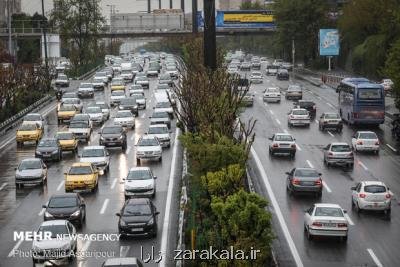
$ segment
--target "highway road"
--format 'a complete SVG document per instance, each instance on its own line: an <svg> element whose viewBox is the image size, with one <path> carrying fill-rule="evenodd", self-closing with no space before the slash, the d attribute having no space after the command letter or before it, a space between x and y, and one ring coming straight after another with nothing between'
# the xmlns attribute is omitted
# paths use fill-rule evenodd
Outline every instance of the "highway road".
<svg viewBox="0 0 400 267"><path fill-rule="evenodd" d="M295 127L287 128L287 114L293 106L293 100L285 100L284 93L289 84L299 84L303 86L303 99L315 101L317 108L317 119L322 112L337 112L337 93L332 89L315 87L302 80L279 81L273 76L265 76L264 65L262 71L264 75L263 84L252 84L250 90L254 95L254 106L247 108L241 116L243 123L250 118L257 119L257 124L255 129L256 137L249 163L249 169L256 191L270 200L274 226L277 230L277 239L274 243L276 255L280 266L305 266L309 267L330 266L397 266L400 262L400 255L397 250L400 243L400 210L398 200L400 192L400 159L397 153L400 149L399 144L391 138L389 120L378 128L372 129L380 136L381 150L379 155L359 153L355 154L355 164L354 169L330 168L325 167L323 163L323 152L322 148L331 142L340 141L351 143L351 136L358 129L345 124L342 133L319 131L317 121L312 121L310 128ZM319 238L309 241L303 231L304 211L316 202L335 203L348 211L348 219L350 224L348 242L344 243L332 238ZM384 182L394 194L391 219L387 219L382 213L366 212L359 214L351 208L351 188L357 181L379 180ZM312 196L290 196L286 191L286 172L295 167L314 167L321 173L324 184L323 194L320 200ZM289 132L296 138L298 149L295 160L288 157L271 157L268 152L269 137L278 132ZM262 99L264 88L278 85L282 90L282 103L264 103Z"/></svg>
<svg viewBox="0 0 400 267"><path fill-rule="evenodd" d="M0 239L2 243L0 247L0 266L13 267L32 266L32 259L26 252L30 251L33 242L27 241L20 242L12 240L14 231L35 231L43 221L43 213L42 206L52 194L64 192L64 171L73 163L78 161L78 157L68 153L63 153L63 160L59 163L53 162L48 164L49 169L47 186L27 187L16 189L14 182L15 173L14 169L22 159L34 157L35 145L26 145L21 148L17 148L15 140L15 132L11 132L0 139L0 214ZM176 172L172 173L171 178L177 179L182 160L180 148L175 148L177 132L174 119L172 126L171 148L163 149L163 159L161 163L157 161L143 161L142 166L150 166L157 177L157 195L153 201L160 213L158 217L158 234L156 238L133 238L116 241L94 241L82 240L78 242L78 250L88 252L89 257L78 257L70 266L84 267L101 266L105 258L130 256L141 258L141 253L145 257L153 251L157 259L161 248L162 238L166 239L170 235L164 249L173 249L168 246L169 242L175 245L174 234L177 219L176 212L178 198L174 195L176 191L169 187L171 183L170 176L172 159L175 153ZM99 177L99 190L94 193L82 194L86 202L87 219L85 225L77 232L89 234L118 233L118 218L114 213L119 212L124 202L124 197L122 180L130 168L136 166L135 145L140 136L146 132L149 125L149 119L155 103L154 92L157 82L157 78L150 78L150 90L145 90L147 101L147 110L140 110L136 122L136 129L128 131L128 147L124 153L120 148L110 148L110 172ZM67 129L67 125L57 125L56 105L54 101L39 112L45 116L46 123L44 136L53 137L57 131ZM109 101L110 93L110 87L103 91L96 91L94 97L83 100L84 107L93 102L102 100ZM98 145L99 137L98 131L101 127L96 127L93 131L89 145ZM81 81L73 81L67 91L76 90ZM171 206L166 208L168 188ZM164 216L168 212L170 221L164 222ZM159 265L151 261L145 266L154 266ZM87 144L80 143L79 151ZM111 119L104 124L108 125L112 123ZM113 109L111 115L117 112ZM54 262L55 266L61 262Z"/></svg>

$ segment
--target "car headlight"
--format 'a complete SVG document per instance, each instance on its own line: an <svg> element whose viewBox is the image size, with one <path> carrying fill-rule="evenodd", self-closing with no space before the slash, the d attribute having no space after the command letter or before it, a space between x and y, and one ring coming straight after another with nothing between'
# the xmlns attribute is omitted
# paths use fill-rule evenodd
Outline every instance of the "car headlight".
<svg viewBox="0 0 400 267"><path fill-rule="evenodd" d="M43 154L42 153L42 152L37 150L35 153L39 155Z"/></svg>
<svg viewBox="0 0 400 267"><path fill-rule="evenodd" d="M101 141L102 140L106 140L105 139L103 136L100 136Z"/></svg>
<svg viewBox="0 0 400 267"><path fill-rule="evenodd" d="M154 185L150 184L144 187L147 189L152 189L154 187L152 186Z"/></svg>
<svg viewBox="0 0 400 267"><path fill-rule="evenodd" d="M58 150L56 150L51 153L53 154L57 154L58 152Z"/></svg>
<svg viewBox="0 0 400 267"><path fill-rule="evenodd" d="M53 215L46 211L44 214L44 217L49 218L53 218Z"/></svg>
<svg viewBox="0 0 400 267"><path fill-rule="evenodd" d="M79 209L72 214L71 215L72 217L76 217L80 215L80 210Z"/></svg>
<svg viewBox="0 0 400 267"><path fill-rule="evenodd" d="M119 140L122 140L123 138L123 136L121 136L120 135Z"/></svg>
<svg viewBox="0 0 400 267"><path fill-rule="evenodd" d="M127 226L126 222L125 221L121 219L120 222L120 226L123 227Z"/></svg>
<svg viewBox="0 0 400 267"><path fill-rule="evenodd" d="M152 218L146 223L149 225L153 225L154 223L154 218Z"/></svg>

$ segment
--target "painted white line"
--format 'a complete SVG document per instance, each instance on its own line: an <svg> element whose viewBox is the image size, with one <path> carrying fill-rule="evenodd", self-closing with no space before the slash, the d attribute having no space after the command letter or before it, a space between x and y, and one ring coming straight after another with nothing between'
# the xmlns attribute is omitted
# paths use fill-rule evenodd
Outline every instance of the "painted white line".
<svg viewBox="0 0 400 267"><path fill-rule="evenodd" d="M288 130L286 129L284 129L284 133L288 134Z"/></svg>
<svg viewBox="0 0 400 267"><path fill-rule="evenodd" d="M85 241L84 247L83 245L82 251L87 251L91 243L91 242L89 239L86 243Z"/></svg>
<svg viewBox="0 0 400 267"><path fill-rule="evenodd" d="M130 246L121 246L120 249L120 257L124 258L125 257L126 257L130 249Z"/></svg>
<svg viewBox="0 0 400 267"><path fill-rule="evenodd" d="M0 188L0 192L1 191L6 187L8 183L3 183Z"/></svg>
<svg viewBox="0 0 400 267"><path fill-rule="evenodd" d="M382 263L379 260L371 248L368 248L367 250L373 260L377 266L378 267L383 267Z"/></svg>
<svg viewBox="0 0 400 267"><path fill-rule="evenodd" d="M334 135L329 131L326 132L331 136L334 137Z"/></svg>
<svg viewBox="0 0 400 267"><path fill-rule="evenodd" d="M316 118L315 121L315 123L319 124L319 122Z"/></svg>
<svg viewBox="0 0 400 267"><path fill-rule="evenodd" d="M39 211L38 216L42 216L44 213L46 209L44 208L42 208L40 212Z"/></svg>
<svg viewBox="0 0 400 267"><path fill-rule="evenodd" d="M274 113L270 108L269 111L271 114L272 115L274 115Z"/></svg>
<svg viewBox="0 0 400 267"><path fill-rule="evenodd" d="M144 118L145 117L145 113L143 113L140 117L140 118Z"/></svg>
<svg viewBox="0 0 400 267"><path fill-rule="evenodd" d="M20 239L10 252L8 255L8 257L12 257L14 256L16 251L22 243L23 241L23 239Z"/></svg>
<svg viewBox="0 0 400 267"><path fill-rule="evenodd" d="M297 144L296 145L297 150L302 151L301 147Z"/></svg>
<svg viewBox="0 0 400 267"><path fill-rule="evenodd" d="M345 214L344 215L350 225L354 226L354 223L348 214L347 213Z"/></svg>
<svg viewBox="0 0 400 267"><path fill-rule="evenodd" d="M386 146L388 146L392 151L397 152L397 149L396 149L389 144L386 144ZM1 190L1 189L0 188L0 190Z"/></svg>
<svg viewBox="0 0 400 267"><path fill-rule="evenodd" d="M310 168L314 168L314 167L310 161L308 160L306 160L306 161Z"/></svg>
<svg viewBox="0 0 400 267"><path fill-rule="evenodd" d="M280 123L279 119L276 119L276 122L280 125L281 125L281 121Z"/></svg>
<svg viewBox="0 0 400 267"><path fill-rule="evenodd" d="M61 181L61 182L58 186L56 190L56 191L60 191L60 190L65 183L65 180Z"/></svg>
<svg viewBox="0 0 400 267"><path fill-rule="evenodd" d="M164 211L165 211L164 219L163 224L160 250L162 255L164 259L166 259L167 252L168 234L170 231L169 227L172 201L173 196L173 192L175 184L174 177L176 171L177 151L178 146L179 142L178 136L180 135L180 128L176 127L173 152L173 153L169 178L167 196L165 207ZM162 260L159 265L161 267L166 267L167 260Z"/></svg>
<svg viewBox="0 0 400 267"><path fill-rule="evenodd" d="M131 149L131 147L129 145L125 153L128 154L130 153Z"/></svg>
<svg viewBox="0 0 400 267"><path fill-rule="evenodd" d="M133 141L135 137L135 133L134 135L133 132L130 138L131 141Z"/></svg>
<svg viewBox="0 0 400 267"><path fill-rule="evenodd" d="M317 97L320 101L322 98L318 96Z"/></svg>
<svg viewBox="0 0 400 267"><path fill-rule="evenodd" d="M116 185L117 181L117 178L115 178L114 181L113 181L111 186L110 189L114 189Z"/></svg>
<svg viewBox="0 0 400 267"><path fill-rule="evenodd" d="M251 147L251 153L259 170L263 180L269 196L271 202L280 224L283 232L292 254L297 266L298 267L302 267L304 266L301 259L293 240L291 236L287 226L281 210L276 199L274 192L270 184L269 179L258 156L253 147Z"/></svg>
<svg viewBox="0 0 400 267"><path fill-rule="evenodd" d="M333 108L335 108L333 105L327 102L327 106L328 105Z"/></svg>
<svg viewBox="0 0 400 267"><path fill-rule="evenodd" d="M364 168L365 171L369 171L368 170L367 166L363 164L359 159L358 161L359 165L363 167L361 168Z"/></svg>
<svg viewBox="0 0 400 267"><path fill-rule="evenodd" d="M100 212L100 214L104 214L105 211L108 205L109 201L108 197L107 199L105 199L101 209Z"/></svg>
<svg viewBox="0 0 400 267"><path fill-rule="evenodd" d="M326 183L327 182L323 181L322 180L323 186L327 191L329 193L333 192L332 191Z"/></svg>

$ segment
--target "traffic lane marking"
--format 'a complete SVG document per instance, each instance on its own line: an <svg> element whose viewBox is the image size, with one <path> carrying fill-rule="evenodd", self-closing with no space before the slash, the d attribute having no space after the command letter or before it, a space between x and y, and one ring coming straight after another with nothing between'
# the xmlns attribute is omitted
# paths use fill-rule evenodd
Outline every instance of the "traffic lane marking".
<svg viewBox="0 0 400 267"><path fill-rule="evenodd" d="M382 263L379 260L371 248L368 248L367 250L374 262L377 266L378 267L383 267Z"/></svg>
<svg viewBox="0 0 400 267"><path fill-rule="evenodd" d="M110 200L107 198L106 198L103 203L102 207L100 211L100 214L104 214L107 208L108 204Z"/></svg>

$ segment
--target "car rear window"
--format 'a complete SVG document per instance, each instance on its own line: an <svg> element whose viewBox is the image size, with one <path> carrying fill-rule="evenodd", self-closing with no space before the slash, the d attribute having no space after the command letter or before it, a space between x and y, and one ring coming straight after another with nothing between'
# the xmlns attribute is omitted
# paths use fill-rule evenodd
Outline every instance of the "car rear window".
<svg viewBox="0 0 400 267"><path fill-rule="evenodd" d="M359 139L377 139L377 137L375 133L360 133L359 135Z"/></svg>
<svg viewBox="0 0 400 267"><path fill-rule="evenodd" d="M297 177L315 177L319 176L319 174L316 170L310 169L298 169L296 170L294 175Z"/></svg>
<svg viewBox="0 0 400 267"><path fill-rule="evenodd" d="M344 216L341 210L342 209L331 207L317 207L315 211L315 216L320 216L337 217L342 217Z"/></svg>
<svg viewBox="0 0 400 267"><path fill-rule="evenodd" d="M339 115L337 114L325 114L325 118L328 119L338 119L339 117Z"/></svg>
<svg viewBox="0 0 400 267"><path fill-rule="evenodd" d="M275 141L293 141L293 137L289 135L276 135L275 137Z"/></svg>
<svg viewBox="0 0 400 267"><path fill-rule="evenodd" d="M349 145L334 145L331 147L331 151L334 152L350 152L351 150Z"/></svg>
<svg viewBox="0 0 400 267"><path fill-rule="evenodd" d="M380 185L369 185L364 187L364 191L368 193L384 193L386 192L386 188L384 186Z"/></svg>

